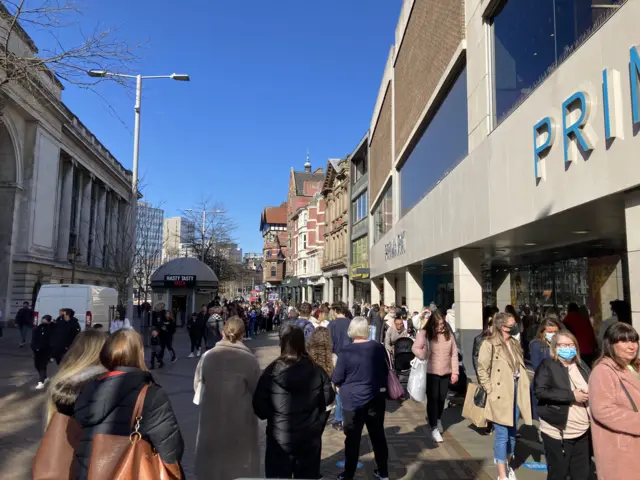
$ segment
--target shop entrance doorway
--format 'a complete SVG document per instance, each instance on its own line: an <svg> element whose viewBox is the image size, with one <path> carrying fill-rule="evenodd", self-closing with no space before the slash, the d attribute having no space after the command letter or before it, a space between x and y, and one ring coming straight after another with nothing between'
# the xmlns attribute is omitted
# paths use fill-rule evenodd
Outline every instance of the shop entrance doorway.
<svg viewBox="0 0 640 480"><path fill-rule="evenodd" d="M174 315L177 324L183 327L185 326L187 319L188 312L187 307L187 295L173 295L171 309Z"/></svg>

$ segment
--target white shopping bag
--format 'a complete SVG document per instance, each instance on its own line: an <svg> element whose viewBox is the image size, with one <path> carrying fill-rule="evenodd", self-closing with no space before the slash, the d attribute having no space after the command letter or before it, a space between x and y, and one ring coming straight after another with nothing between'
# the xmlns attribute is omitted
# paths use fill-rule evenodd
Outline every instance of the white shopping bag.
<svg viewBox="0 0 640 480"><path fill-rule="evenodd" d="M407 390L413 400L423 403L426 401L426 389L427 367L427 361L416 358L415 357L411 362L411 370L407 386Z"/></svg>

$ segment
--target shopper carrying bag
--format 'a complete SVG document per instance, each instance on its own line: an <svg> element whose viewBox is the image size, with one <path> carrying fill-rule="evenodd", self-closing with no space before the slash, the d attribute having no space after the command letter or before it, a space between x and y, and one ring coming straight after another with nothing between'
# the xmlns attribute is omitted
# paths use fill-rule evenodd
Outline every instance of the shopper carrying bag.
<svg viewBox="0 0 640 480"><path fill-rule="evenodd" d="M415 357L411 362L411 370L408 381L407 390L412 399L421 403L425 403L426 399L427 366L427 361Z"/></svg>

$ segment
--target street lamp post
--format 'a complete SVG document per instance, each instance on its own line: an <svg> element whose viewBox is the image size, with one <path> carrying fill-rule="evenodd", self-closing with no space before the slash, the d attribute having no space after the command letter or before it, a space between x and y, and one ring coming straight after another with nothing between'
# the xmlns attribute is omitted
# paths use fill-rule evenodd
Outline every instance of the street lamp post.
<svg viewBox="0 0 640 480"><path fill-rule="evenodd" d="M131 214L131 253L133 256L136 249L136 226L137 204L138 176L139 145L140 133L140 118L141 106L142 80L151 79L170 79L178 81L190 81L190 77L185 74L176 74L155 76L131 75L110 72L103 70L91 70L87 72L90 77L98 78L111 77L118 77L130 79L136 79L136 100L134 108L135 114L134 140L133 157L133 170L131 188L131 206L130 210ZM132 259L127 285L127 317L133 322L133 291L134 263Z"/></svg>

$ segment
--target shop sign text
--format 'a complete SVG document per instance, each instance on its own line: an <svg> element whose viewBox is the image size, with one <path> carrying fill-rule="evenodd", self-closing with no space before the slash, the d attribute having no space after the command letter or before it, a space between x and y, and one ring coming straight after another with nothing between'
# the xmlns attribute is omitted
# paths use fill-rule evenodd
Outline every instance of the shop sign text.
<svg viewBox="0 0 640 480"><path fill-rule="evenodd" d="M405 233L404 231L392 238L392 240L384 245L385 261L388 261L402 255L406 252L405 239Z"/></svg>

